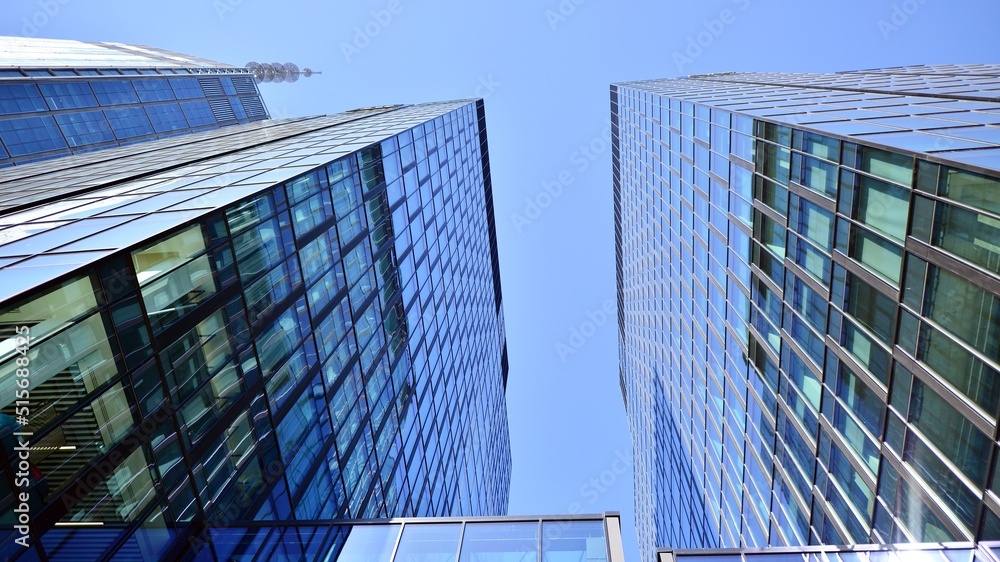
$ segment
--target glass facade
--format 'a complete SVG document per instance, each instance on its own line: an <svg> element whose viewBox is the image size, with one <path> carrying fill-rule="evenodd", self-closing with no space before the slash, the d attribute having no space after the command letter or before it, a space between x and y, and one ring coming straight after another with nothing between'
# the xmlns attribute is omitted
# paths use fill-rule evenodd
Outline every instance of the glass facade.
<svg viewBox="0 0 1000 562"><path fill-rule="evenodd" d="M443 518L425 519L398 519L381 521L284 524L260 523L208 530L193 543L194 548L181 559L210 562L239 559L248 561L287 560L325 560L333 562L622 562L619 516L613 514L602 516L550 517L542 518L510 517L462 519Z"/></svg>
<svg viewBox="0 0 1000 562"><path fill-rule="evenodd" d="M660 550L657 562L901 562L915 560L930 562L1000 562L1000 542L963 543L943 544L921 544L905 543L889 545L868 545L844 547L817 546L809 547L779 547L755 549L675 550Z"/></svg>
<svg viewBox="0 0 1000 562"><path fill-rule="evenodd" d="M1000 225L1000 126L1000 102L983 93L1000 80L1000 66L978 65L890 69L829 75L724 74L612 85L614 183L622 391L635 447L637 516L641 550L796 545L1000 540L997 452L1000 286L996 225Z"/></svg>
<svg viewBox="0 0 1000 562"><path fill-rule="evenodd" d="M190 132L267 119L268 115L251 73L247 69L150 48L116 44L5 37L0 37L0 168L39 160L111 147Z"/></svg>
<svg viewBox="0 0 1000 562"><path fill-rule="evenodd" d="M0 173L1 192L18 195L0 210L0 330L0 508L4 558L21 560L102 559L128 555L144 560L175 557L208 528L226 527L235 521L300 521L417 516L504 515L511 472L504 392L507 362L483 104L478 101L375 108L332 116L254 123L10 168ZM16 510L24 502L31 515L28 549L17 543Z"/></svg>

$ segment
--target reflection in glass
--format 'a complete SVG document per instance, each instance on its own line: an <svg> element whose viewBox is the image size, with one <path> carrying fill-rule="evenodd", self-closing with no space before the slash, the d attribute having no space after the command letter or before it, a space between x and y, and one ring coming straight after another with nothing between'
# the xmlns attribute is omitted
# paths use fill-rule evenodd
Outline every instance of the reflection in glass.
<svg viewBox="0 0 1000 562"><path fill-rule="evenodd" d="M542 547L543 553L542 562L561 562L573 560L582 560L588 562L607 562L607 548L602 521L591 521L579 522L543 522L543 542Z"/></svg>
<svg viewBox="0 0 1000 562"><path fill-rule="evenodd" d="M357 525L352 528L345 544L337 560L357 562L384 562L389 560L399 534L400 525Z"/></svg>
<svg viewBox="0 0 1000 562"><path fill-rule="evenodd" d="M455 562L458 549L461 524L407 524L404 529L394 560L409 562Z"/></svg>
<svg viewBox="0 0 1000 562"><path fill-rule="evenodd" d="M459 562L512 562L533 561L537 559L538 545L538 523L468 523L465 528Z"/></svg>

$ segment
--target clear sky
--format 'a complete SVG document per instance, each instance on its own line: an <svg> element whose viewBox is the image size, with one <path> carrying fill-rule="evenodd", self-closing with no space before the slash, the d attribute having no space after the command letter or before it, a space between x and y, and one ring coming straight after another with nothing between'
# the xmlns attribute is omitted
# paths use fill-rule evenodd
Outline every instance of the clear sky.
<svg viewBox="0 0 1000 562"><path fill-rule="evenodd" d="M508 402L513 458L510 514L621 511L628 559L637 561L632 516L631 444L618 384L617 331L613 316L615 287L608 85L613 82L726 71L822 72L914 64L996 62L1000 59L1000 0L847 0L821 2L782 0L629 1L593 0L364 0L327 2L244 0L173 0L166 2L130 0L3 0L0 34L146 44L235 64L251 61L291 62L323 72L294 84L263 85L261 89L273 117L333 113L362 106L485 97L510 363Z"/></svg>

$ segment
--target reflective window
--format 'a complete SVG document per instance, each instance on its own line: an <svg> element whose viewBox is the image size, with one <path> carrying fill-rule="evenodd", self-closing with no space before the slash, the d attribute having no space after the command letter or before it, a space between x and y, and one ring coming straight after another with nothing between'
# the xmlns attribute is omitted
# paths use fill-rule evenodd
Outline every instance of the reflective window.
<svg viewBox="0 0 1000 562"><path fill-rule="evenodd" d="M952 252L959 256L984 267L996 273L1000 273L1000 220L983 214L970 211L951 205L939 203L937 207L933 240L934 244Z"/></svg>
<svg viewBox="0 0 1000 562"><path fill-rule="evenodd" d="M133 80L132 84L141 102L150 102L171 100L175 99L174 95L167 81L162 79L145 79L141 80Z"/></svg>
<svg viewBox="0 0 1000 562"><path fill-rule="evenodd" d="M197 78L171 78L169 81L170 86L177 100L178 99L199 98L204 97L204 93Z"/></svg>
<svg viewBox="0 0 1000 562"><path fill-rule="evenodd" d="M462 547L459 562L520 562L526 560L533 561L537 559L538 547L538 524L534 522L527 523L467 523L463 532Z"/></svg>
<svg viewBox="0 0 1000 562"><path fill-rule="evenodd" d="M188 127L183 113L177 103L172 103L166 104L150 105L145 107L146 113L155 131L159 133L172 131Z"/></svg>
<svg viewBox="0 0 1000 562"><path fill-rule="evenodd" d="M96 80L90 83L98 102L102 106L106 106L135 103L138 103L139 100L130 82L126 80Z"/></svg>
<svg viewBox="0 0 1000 562"><path fill-rule="evenodd" d="M203 100L197 101L181 102L180 105L181 110L188 123L192 127L214 124L217 122L208 102Z"/></svg>
<svg viewBox="0 0 1000 562"><path fill-rule="evenodd" d="M55 110L94 107L99 105L87 82L59 82L57 83L41 83L39 87L51 110Z"/></svg>
<svg viewBox="0 0 1000 562"><path fill-rule="evenodd" d="M855 217L860 221L886 235L898 241L903 241L906 235L909 206L909 193L905 189L864 176L862 176L858 191L857 206Z"/></svg>
<svg viewBox="0 0 1000 562"><path fill-rule="evenodd" d="M925 314L976 349L995 360L1000 360L1000 297L982 289L960 276L932 265L929 270L928 283L925 295Z"/></svg>
<svg viewBox="0 0 1000 562"><path fill-rule="evenodd" d="M992 449L991 440L947 402L918 379L914 379L909 414L909 419L928 439L935 446L962 470L969 479L979 487L985 487L987 483L988 465L982 461L988 457Z"/></svg>
<svg viewBox="0 0 1000 562"><path fill-rule="evenodd" d="M47 107L36 85L32 84L0 84L0 115L5 114L15 114L39 111L45 111Z"/></svg>
<svg viewBox="0 0 1000 562"><path fill-rule="evenodd" d="M103 110L115 134L118 139L126 139L153 134L153 129L148 119L144 110L140 107L130 107L126 108Z"/></svg>
<svg viewBox="0 0 1000 562"><path fill-rule="evenodd" d="M607 562L607 547L604 533L603 522L599 521L588 522L542 522L542 562L562 562L568 560L585 560L589 562Z"/></svg>
<svg viewBox="0 0 1000 562"><path fill-rule="evenodd" d="M55 115L55 118L66 138L67 143L73 147L102 142L114 141L115 137L102 111L90 111Z"/></svg>
<svg viewBox="0 0 1000 562"><path fill-rule="evenodd" d="M42 116L40 117L32 117L0 120L0 137L12 157L49 151L67 147L65 139L51 116Z"/></svg>
<svg viewBox="0 0 1000 562"><path fill-rule="evenodd" d="M1000 213L1000 179L955 169L946 168L941 180L940 195L964 204L995 213Z"/></svg>
<svg viewBox="0 0 1000 562"><path fill-rule="evenodd" d="M862 147L861 170L881 178L907 186L912 186L913 172L913 158L908 156L889 152L869 147Z"/></svg>
<svg viewBox="0 0 1000 562"><path fill-rule="evenodd" d="M206 298L216 292L216 285L209 258L204 252L206 248L201 226L196 225L167 238L144 249L133 252L132 258L140 285L142 297L151 323L155 329L173 322Z"/></svg>
<svg viewBox="0 0 1000 562"><path fill-rule="evenodd" d="M809 156L805 156L794 152L792 162L792 175L791 179L816 192L831 198L835 198L837 193L838 165Z"/></svg>
<svg viewBox="0 0 1000 562"><path fill-rule="evenodd" d="M899 285L903 255L903 249L864 229L854 227L852 231L854 235L849 255L865 265L870 270L894 285Z"/></svg>
<svg viewBox="0 0 1000 562"><path fill-rule="evenodd" d="M461 524L406 524L404 528L394 559L409 562L455 562L458 549Z"/></svg>

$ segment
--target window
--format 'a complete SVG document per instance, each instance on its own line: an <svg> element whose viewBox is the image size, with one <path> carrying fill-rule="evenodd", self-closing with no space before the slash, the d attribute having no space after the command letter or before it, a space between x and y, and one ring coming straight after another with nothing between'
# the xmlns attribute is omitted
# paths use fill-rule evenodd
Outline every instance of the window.
<svg viewBox="0 0 1000 562"><path fill-rule="evenodd" d="M925 314L976 349L995 360L1000 360L1000 298L974 285L958 275L935 266L930 266L927 287L925 295Z"/></svg>
<svg viewBox="0 0 1000 562"><path fill-rule="evenodd" d="M542 562L557 562L563 560L572 560L583 559L589 562L607 562L607 547L604 532L603 522L599 521L576 522L571 524L563 522L547 522L542 522Z"/></svg>
<svg viewBox="0 0 1000 562"><path fill-rule="evenodd" d="M792 208L791 225L796 232L803 235L812 242L828 252L832 249L833 219L832 213L808 201L797 196L791 196Z"/></svg>
<svg viewBox="0 0 1000 562"><path fill-rule="evenodd" d="M935 446L951 460L979 487L986 487L988 464L982 461L988 458L992 449L990 439L946 401L918 379L913 379L913 395L910 405L909 419L928 439Z"/></svg>
<svg viewBox="0 0 1000 562"><path fill-rule="evenodd" d="M126 80L96 80L90 83L98 102L102 106L107 106L134 103L139 102L138 98L130 82Z"/></svg>
<svg viewBox="0 0 1000 562"><path fill-rule="evenodd" d="M905 189L877 180L862 175L858 191L857 206L855 213L855 218L863 223L896 240L902 242L906 237L909 206L909 193Z"/></svg>
<svg viewBox="0 0 1000 562"><path fill-rule="evenodd" d="M860 278L848 273L848 300L845 310L876 335L887 345L892 345L895 328L896 307L894 300L880 293Z"/></svg>
<svg viewBox="0 0 1000 562"><path fill-rule="evenodd" d="M31 117L0 120L0 136L11 156L15 157L66 148L67 144L54 120L51 116L42 116L38 117Z"/></svg>
<svg viewBox="0 0 1000 562"><path fill-rule="evenodd" d="M830 198L836 197L837 191L838 168L836 164L828 162L809 156L805 156L794 152L792 159L792 180L820 194Z"/></svg>
<svg viewBox="0 0 1000 562"><path fill-rule="evenodd" d="M132 84L141 102L146 102L165 101L174 100L175 97L167 81L162 79L144 79L142 80L133 80Z"/></svg>
<svg viewBox="0 0 1000 562"><path fill-rule="evenodd" d="M185 128L188 126L180 107L175 103L146 106L145 110L154 130L158 133L168 132Z"/></svg>
<svg viewBox="0 0 1000 562"><path fill-rule="evenodd" d="M939 203L935 219L933 243L938 246L996 273L1000 273L1000 220L981 213L970 211L951 205Z"/></svg>
<svg viewBox="0 0 1000 562"><path fill-rule="evenodd" d="M891 283L898 286L900 279L900 272L902 264L903 252L901 248L864 229L854 227L852 230L854 235L851 247L850 256L858 260L870 270Z"/></svg>
<svg viewBox="0 0 1000 562"><path fill-rule="evenodd" d="M913 158L906 156L868 147L862 147L861 170L881 178L907 186L912 186L913 172Z"/></svg>
<svg viewBox="0 0 1000 562"><path fill-rule="evenodd" d="M97 101L87 82L60 82L58 83L42 83L39 87L49 106L53 110L93 107L98 106Z"/></svg>
<svg viewBox="0 0 1000 562"><path fill-rule="evenodd" d="M187 120L188 124L193 127L216 124L216 119L207 101L199 100L200 101L182 102L180 104L181 110Z"/></svg>
<svg viewBox="0 0 1000 562"><path fill-rule="evenodd" d="M173 78L168 81L176 99L181 99L200 98L204 97L204 93L197 79L195 78Z"/></svg>
<svg viewBox="0 0 1000 562"><path fill-rule="evenodd" d="M945 173L942 178L940 189L941 195L958 202L994 213L1000 213L1000 179L955 169L945 168Z"/></svg>
<svg viewBox="0 0 1000 562"><path fill-rule="evenodd" d="M56 115L55 118L66 138L67 143L72 147L103 142L114 141L115 137L103 113L98 110L93 111L62 114Z"/></svg>
<svg viewBox="0 0 1000 562"><path fill-rule="evenodd" d="M115 135L119 139L126 139L153 134L153 129L143 109L139 107L128 107L130 108L112 109L104 110L105 115L113 130Z"/></svg>
<svg viewBox="0 0 1000 562"><path fill-rule="evenodd" d="M134 252L132 256L144 303L151 323L155 329L164 327L179 318L217 290L209 257L204 254L205 242L201 226L196 225L145 248Z"/></svg>
<svg viewBox="0 0 1000 562"><path fill-rule="evenodd" d="M7 114L16 114L39 111L46 111L47 107L37 87L33 84L0 84L0 115Z"/></svg>

